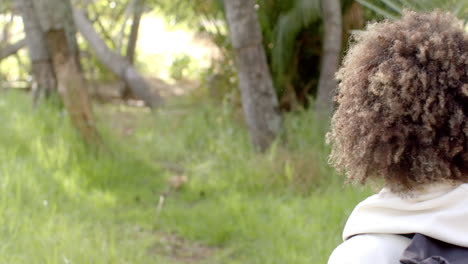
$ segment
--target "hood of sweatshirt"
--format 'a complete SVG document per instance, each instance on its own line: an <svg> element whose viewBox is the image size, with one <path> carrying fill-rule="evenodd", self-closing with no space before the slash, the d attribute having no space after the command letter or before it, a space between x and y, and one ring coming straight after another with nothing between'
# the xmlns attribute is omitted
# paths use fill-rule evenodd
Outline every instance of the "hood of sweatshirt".
<svg viewBox="0 0 468 264"><path fill-rule="evenodd" d="M440 184L428 187L423 191L407 197L401 197L385 188L379 193L369 197L356 206L349 218L345 226L343 233L343 239L345 240L355 235L369 233L403 234L418 233L452 244L463 247L468 247L468 184L462 184L457 186Z"/></svg>

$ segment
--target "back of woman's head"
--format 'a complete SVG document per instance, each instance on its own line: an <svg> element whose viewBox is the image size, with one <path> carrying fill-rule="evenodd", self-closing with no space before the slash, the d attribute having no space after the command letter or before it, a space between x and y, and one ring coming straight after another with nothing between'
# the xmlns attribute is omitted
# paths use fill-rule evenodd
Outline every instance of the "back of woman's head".
<svg viewBox="0 0 468 264"><path fill-rule="evenodd" d="M337 169L346 173L349 178L364 183L368 179L383 178L387 187L396 192L406 192L434 182L468 182L468 35L464 28L463 23L452 15L438 11L430 13L419 13L406 10L400 20L369 24L366 30L356 35L342 66L337 75L340 82L337 97L337 109L333 117L328 139L332 144L331 162Z"/></svg>

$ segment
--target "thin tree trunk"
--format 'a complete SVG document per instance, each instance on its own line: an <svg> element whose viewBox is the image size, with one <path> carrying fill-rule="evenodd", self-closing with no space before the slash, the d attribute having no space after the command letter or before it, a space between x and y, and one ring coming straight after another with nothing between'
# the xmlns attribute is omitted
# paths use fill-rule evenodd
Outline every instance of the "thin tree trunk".
<svg viewBox="0 0 468 264"><path fill-rule="evenodd" d="M21 12L29 55L31 61L33 74L37 85L33 85L33 101L36 105L42 97L49 97L52 93L56 91L57 82L53 66L50 57L46 41L44 36L34 7L33 0L15 0L18 8Z"/></svg>
<svg viewBox="0 0 468 264"><path fill-rule="evenodd" d="M130 63L132 65L134 65L136 52L136 48L138 37L141 19L144 9L145 0L135 0L133 4L133 18L131 26L131 29L128 41L127 49L125 54L126 58ZM131 90L129 86L124 82L122 94L123 98L129 98L133 95Z"/></svg>
<svg viewBox="0 0 468 264"><path fill-rule="evenodd" d="M22 39L12 44L8 45L5 46L0 49L0 61L14 54L15 54L24 47L26 46L26 39Z"/></svg>
<svg viewBox="0 0 468 264"><path fill-rule="evenodd" d="M126 52L126 57L128 61L132 64L134 64L136 51L136 46L138 38L139 31L141 19L143 14L145 1L143 0L135 0L133 8L133 19Z"/></svg>
<svg viewBox="0 0 468 264"><path fill-rule="evenodd" d="M90 47L94 50L96 55L104 65L105 65L115 74L125 81L137 97L145 102L149 107L153 108L162 104L162 100L159 94L151 93L150 86L147 82L125 58L110 50L100 36L94 29L91 23L86 18L84 13L75 9L73 12L75 22L80 32L90 45Z"/></svg>
<svg viewBox="0 0 468 264"><path fill-rule="evenodd" d="M322 14L324 26L324 36L322 54L322 58L320 78L318 88L318 93L316 101L316 110L319 117L324 119L329 117L333 111L333 99L337 86L337 82L335 78L335 74L338 69L339 65L341 51L342 25L342 20L340 2L339 0L321 0L322 8Z"/></svg>
<svg viewBox="0 0 468 264"><path fill-rule="evenodd" d="M253 0L224 0L224 4L231 35L231 41L236 54L236 58L239 80L239 85L245 117L247 122L252 142L255 148L260 151L266 150L275 139L281 128L282 121L279 111L278 101L268 67L265 52L262 43L262 37Z"/></svg>
<svg viewBox="0 0 468 264"><path fill-rule="evenodd" d="M86 142L91 145L99 144L101 140L94 122L87 90L87 84L84 77L80 63L78 45L76 39L76 32L73 21L71 5L69 0L34 0L34 8L38 16L42 31L46 40L49 53L54 67L58 82L58 90L73 124L79 131Z"/></svg>
<svg viewBox="0 0 468 264"><path fill-rule="evenodd" d="M123 22L121 26L118 34L116 39L117 45L116 50L119 54L123 51L123 47L125 38L125 29L127 28L127 24L130 19L131 14L131 7L133 3L136 0L130 0L132 1L128 2L126 6L123 10Z"/></svg>

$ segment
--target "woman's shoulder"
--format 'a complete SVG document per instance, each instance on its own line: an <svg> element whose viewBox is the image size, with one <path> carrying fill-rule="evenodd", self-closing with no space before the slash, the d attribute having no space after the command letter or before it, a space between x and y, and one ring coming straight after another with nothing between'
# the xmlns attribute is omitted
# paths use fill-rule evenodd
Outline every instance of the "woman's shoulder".
<svg viewBox="0 0 468 264"><path fill-rule="evenodd" d="M343 231L343 239L346 240L355 235L367 233L386 233L390 234L419 233L450 243L466 247L468 246L468 226L464 224L468 221L468 184L460 184L456 186L452 185L435 185L416 195L405 197L385 191L385 190L368 198L355 207L347 222Z"/></svg>

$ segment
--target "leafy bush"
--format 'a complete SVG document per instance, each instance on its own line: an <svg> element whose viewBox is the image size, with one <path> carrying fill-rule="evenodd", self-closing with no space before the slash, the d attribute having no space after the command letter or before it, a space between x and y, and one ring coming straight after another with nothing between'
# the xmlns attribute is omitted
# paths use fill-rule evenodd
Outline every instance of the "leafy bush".
<svg viewBox="0 0 468 264"><path fill-rule="evenodd" d="M177 80L181 80L185 78L187 76L191 61L191 59L189 55L185 54L181 55L181 56L174 58L170 67L170 75L173 79Z"/></svg>

